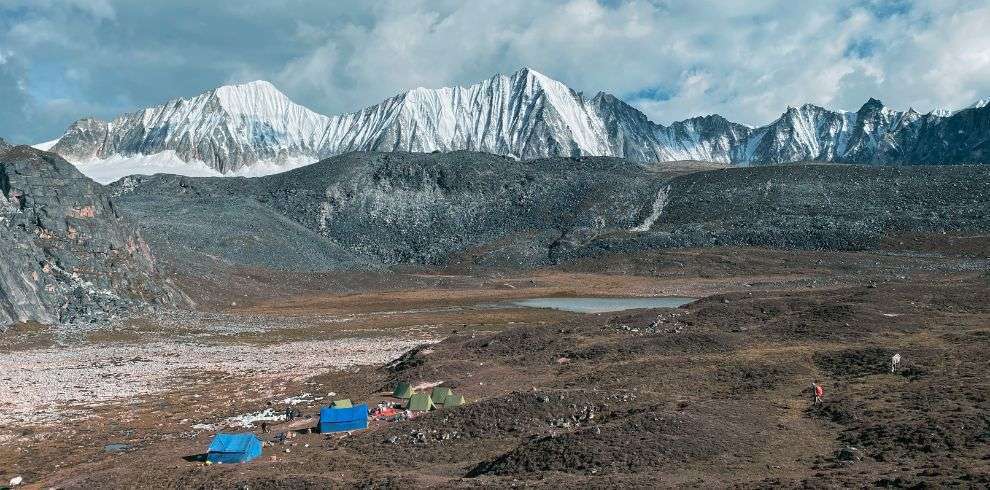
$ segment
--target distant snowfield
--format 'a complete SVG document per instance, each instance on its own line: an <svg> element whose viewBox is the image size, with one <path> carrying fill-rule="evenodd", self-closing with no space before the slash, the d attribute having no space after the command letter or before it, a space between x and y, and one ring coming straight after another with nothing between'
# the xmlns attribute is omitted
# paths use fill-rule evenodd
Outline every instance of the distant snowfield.
<svg viewBox="0 0 990 490"><path fill-rule="evenodd" d="M210 167L205 162L195 161L188 162L183 160L172 150L150 155L137 155L99 160L72 162L83 174L102 184L108 184L130 175L174 174L195 177L255 177L279 173L315 163L312 159L290 159L282 163L260 162L236 172L223 174ZM39 149L48 143L34 145Z"/></svg>
<svg viewBox="0 0 990 490"><path fill-rule="evenodd" d="M32 145L35 148L44 151L49 151L54 145L58 143L59 139L55 139L49 141Z"/></svg>

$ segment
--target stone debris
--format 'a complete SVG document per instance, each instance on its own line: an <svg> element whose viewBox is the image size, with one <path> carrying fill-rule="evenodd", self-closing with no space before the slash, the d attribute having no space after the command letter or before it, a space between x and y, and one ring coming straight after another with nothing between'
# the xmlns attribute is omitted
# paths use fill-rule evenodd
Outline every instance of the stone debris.
<svg viewBox="0 0 990 490"><path fill-rule="evenodd" d="M12 423L41 423L85 417L89 409L113 402L175 389L200 372L219 372L231 375L246 374L263 377L304 377L320 371L386 363L417 345L433 343L440 339L423 335L394 338L350 338L289 342L272 345L236 344L224 341L223 334L211 337L192 337L182 336L136 343L122 341L93 344L60 345L16 351L16 355L0 355L0 392L17 393L17 397L4 401L0 416L0 426Z"/></svg>

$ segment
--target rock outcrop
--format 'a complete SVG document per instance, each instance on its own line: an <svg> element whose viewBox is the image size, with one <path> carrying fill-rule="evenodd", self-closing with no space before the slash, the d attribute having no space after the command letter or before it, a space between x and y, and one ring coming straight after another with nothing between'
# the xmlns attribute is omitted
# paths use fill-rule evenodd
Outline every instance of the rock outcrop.
<svg viewBox="0 0 990 490"><path fill-rule="evenodd" d="M11 147L0 143L0 251L0 327L14 323L32 321L49 324L97 321L107 319L132 308L155 304L175 305L183 301L182 296L157 274L152 253L136 228L119 214L102 186L85 177L71 164L56 155L25 146Z"/></svg>

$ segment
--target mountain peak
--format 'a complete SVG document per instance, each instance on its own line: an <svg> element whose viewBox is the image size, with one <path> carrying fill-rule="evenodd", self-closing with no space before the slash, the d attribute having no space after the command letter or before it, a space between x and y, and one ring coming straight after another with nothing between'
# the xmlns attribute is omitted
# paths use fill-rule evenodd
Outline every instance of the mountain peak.
<svg viewBox="0 0 990 490"><path fill-rule="evenodd" d="M969 108L982 108L987 106L990 105L990 97L989 97L978 100L978 101L969 106Z"/></svg>
<svg viewBox="0 0 990 490"><path fill-rule="evenodd" d="M524 67L512 74L509 78L517 83L521 81L525 81L525 85L538 87L547 90L571 92L573 90L565 84L540 72L528 67Z"/></svg>
<svg viewBox="0 0 990 490"><path fill-rule="evenodd" d="M264 80L256 80L248 82L236 84L224 85L218 87L209 92L215 94L221 98L243 96L243 95L287 98L287 96L279 90L276 86L269 82Z"/></svg>
<svg viewBox="0 0 990 490"><path fill-rule="evenodd" d="M515 72L513 76L521 77L530 76L546 78L550 78L542 73L528 66L524 66Z"/></svg>
<svg viewBox="0 0 990 490"><path fill-rule="evenodd" d="M292 106L297 106L288 97L269 82L260 80L241 84L220 86L212 91L225 109L232 114L249 114L276 117Z"/></svg>
<svg viewBox="0 0 990 490"><path fill-rule="evenodd" d="M866 103L865 102L858 112L874 111L879 110L885 108L882 102L876 98L870 97Z"/></svg>
<svg viewBox="0 0 990 490"><path fill-rule="evenodd" d="M590 99L562 83L526 65L511 74L498 74L468 86L413 89L356 112L331 116L322 115L295 103L268 81L260 80L222 86L193 97L172 99L166 104L121 115L111 121L84 119L74 122L52 147L54 152L95 169L108 160L117 160L140 169L147 166L144 159L164 159L205 168L214 173L268 173L350 151L406 151L419 152L473 150L527 159L551 156L617 156L640 162L698 160L731 163L775 163L815 159L826 161L888 162L885 135L909 126L918 116L886 109L878 99L870 98L858 114L809 104L791 106L776 120L757 128L734 123L716 114L691 118L665 126L651 122L645 114L616 97L602 91ZM856 130L870 133L853 152L848 153L851 133ZM987 107L990 99L982 99L972 107ZM126 167L114 176L125 176ZM914 132L904 138L918 138Z"/></svg>
<svg viewBox="0 0 990 490"><path fill-rule="evenodd" d="M270 81L258 79L253 81L224 85L217 88L243 89L254 90L258 89L279 91Z"/></svg>

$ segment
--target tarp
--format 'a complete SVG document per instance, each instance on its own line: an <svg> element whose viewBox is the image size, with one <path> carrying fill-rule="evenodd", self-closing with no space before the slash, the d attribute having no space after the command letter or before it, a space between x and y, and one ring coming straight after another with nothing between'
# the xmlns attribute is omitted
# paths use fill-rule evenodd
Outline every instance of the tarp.
<svg viewBox="0 0 990 490"><path fill-rule="evenodd" d="M438 404L442 403L447 396L452 395L452 390L448 387L441 387L437 386L439 387L434 387L431 393L431 398L434 404Z"/></svg>
<svg viewBox="0 0 990 490"><path fill-rule="evenodd" d="M325 407L320 410L320 432L326 433L358 430L367 428L368 424L368 408L367 404L361 404L346 408Z"/></svg>
<svg viewBox="0 0 990 490"><path fill-rule="evenodd" d="M332 406L334 408L350 408L353 406L351 400L349 399L343 399L341 400L337 400L333 401Z"/></svg>
<svg viewBox="0 0 990 490"><path fill-rule="evenodd" d="M425 393L414 394L409 400L406 408L413 411L428 411L434 409L435 407L430 396Z"/></svg>
<svg viewBox="0 0 990 490"><path fill-rule="evenodd" d="M396 386L395 390L393 392L393 396L397 398L403 399L407 399L411 397L415 392L408 383L404 382L399 382Z"/></svg>
<svg viewBox="0 0 990 490"><path fill-rule="evenodd" d="M209 447L207 455L207 461L214 463L223 463L227 464L248 462L262 455L262 447L261 442L255 435L247 433L235 434L227 434L221 433L214 437Z"/></svg>
<svg viewBox="0 0 990 490"><path fill-rule="evenodd" d="M372 416L379 419L383 419L395 416L403 412L398 409L390 407L383 408L379 408L372 412Z"/></svg>
<svg viewBox="0 0 990 490"><path fill-rule="evenodd" d="M465 398L461 395L455 395L452 393L443 399L443 404L444 408L456 407L465 404Z"/></svg>

